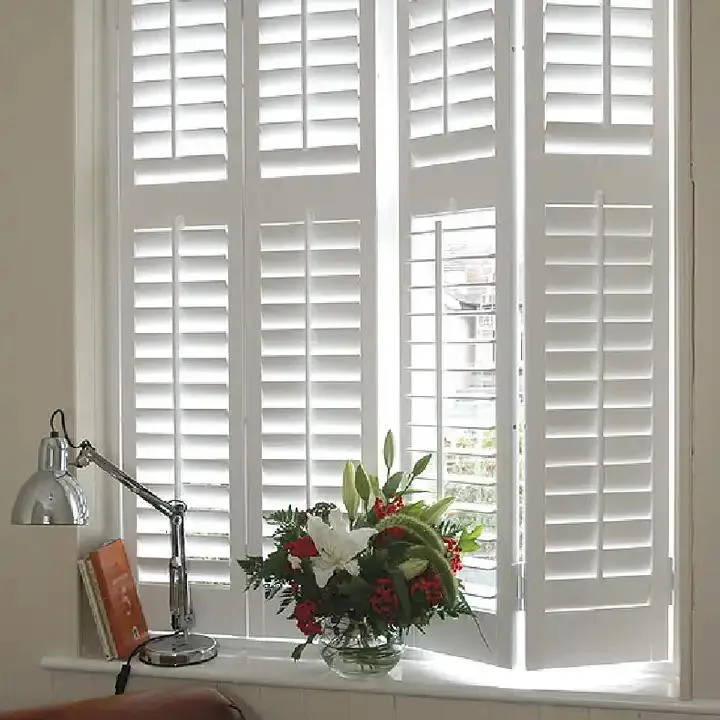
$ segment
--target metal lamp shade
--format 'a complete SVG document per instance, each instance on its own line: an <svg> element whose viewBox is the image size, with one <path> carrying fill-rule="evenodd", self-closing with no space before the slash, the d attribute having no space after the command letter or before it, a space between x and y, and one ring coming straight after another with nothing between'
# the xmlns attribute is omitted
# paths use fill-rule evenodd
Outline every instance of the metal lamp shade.
<svg viewBox="0 0 720 720"><path fill-rule="evenodd" d="M11 521L13 525L86 525L89 519L87 504L82 488L68 469L68 445L65 439L54 436L41 439L38 457L38 469L21 487L12 510Z"/></svg>

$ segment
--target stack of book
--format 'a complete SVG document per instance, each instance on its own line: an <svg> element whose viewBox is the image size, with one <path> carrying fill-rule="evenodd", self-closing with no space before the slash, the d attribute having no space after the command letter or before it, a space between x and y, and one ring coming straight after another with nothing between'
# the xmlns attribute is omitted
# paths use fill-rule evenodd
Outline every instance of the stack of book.
<svg viewBox="0 0 720 720"><path fill-rule="evenodd" d="M126 659L135 648L149 637L148 629L123 541L119 539L107 543L78 561L79 569L99 636L103 652L107 659Z"/></svg>

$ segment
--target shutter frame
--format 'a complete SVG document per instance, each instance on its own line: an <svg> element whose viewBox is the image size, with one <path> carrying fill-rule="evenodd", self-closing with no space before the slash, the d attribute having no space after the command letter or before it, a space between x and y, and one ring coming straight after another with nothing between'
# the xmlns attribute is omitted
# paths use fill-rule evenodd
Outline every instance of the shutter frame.
<svg viewBox="0 0 720 720"><path fill-rule="evenodd" d="M438 437L431 446L418 447L413 435L419 433L413 405L413 375L420 375L410 352L410 342L418 337L413 330L413 287L427 284L414 280L413 266L424 265L413 259L412 238L419 224L431 222L435 229L435 247L444 246L448 222L457 227L472 214L494 219L495 324L506 329L497 333L495 424L497 466L495 482L497 500L495 569L477 576L495 575L494 611L478 610L476 616L488 641L485 646L471 618L462 618L442 628L431 625L425 634L416 633L413 642L424 649L448 653L510 668L513 661L513 626L517 595L513 564L516 549L512 530L515 501L515 415L513 398L517 390L515 344L514 229L512 138L514 123L512 53L514 30L514 4L489 0L473 3L472 9L486 22L475 36L452 37L451 31L470 18L461 16L468 8L457 2L401 0L398 4L398 51L400 114L400 234L401 414L400 442L403 467L412 465L419 452L438 450L441 434L444 443L446 432L438 430L437 418L419 424L431 424ZM459 51L474 72L489 61L494 87L493 119L488 123L486 114L476 114L477 128L456 133L451 124L453 80L453 60ZM428 137L415 137L416 114L427 112L412 109L424 81L413 82L420 57L425 69L428 54L439 65L435 72L445 83L441 98L435 98L436 107L442 110L444 124ZM435 281L428 280L435 294L440 282L447 286L444 272L438 270L435 251L429 253ZM449 316L435 298L432 315L436 335ZM435 45L423 46L413 55L413 32L429 17L434 23L420 26L422 44L428 36ZM479 40L490 26L495 53L487 58L486 40ZM434 343L436 383L439 354L436 337ZM434 58L441 37L440 61ZM478 26L470 24L462 32L477 30ZM432 402L438 402L435 388ZM412 20L417 11L422 17Z"/></svg>
<svg viewBox="0 0 720 720"><path fill-rule="evenodd" d="M196 182L198 175L141 176L144 160L132 157L138 153L134 94L138 57L132 45L141 29L133 25L133 12L164 22L174 17L182 27L176 30L186 43L197 26L187 13L198 11L197 23L208 22L207 12L223 14L223 57L217 52L211 59L215 69L222 62L225 85L230 88L224 103L224 136L232 138L236 120L230 117L235 84L240 85L240 68L227 60L238 56L240 35L225 31L240 20L240 0L217 0L205 6L183 5L178 19L176 2L119 3L117 11L118 65L118 135L120 275L120 323L122 330L122 405L123 465L130 474L147 483L148 459L140 445L157 446L160 418L185 427L183 434L172 440L171 457L183 457L183 470L175 472L174 483L165 471L154 489L171 496L175 487L189 502L187 537L191 592L199 631L214 633L244 633L244 605L239 574L230 559L241 554L230 517L238 503L229 491L238 481L238 466L233 461L243 437L231 430L229 416L238 399L229 395L230 378L217 375L222 356L201 350L206 359L188 359L196 353L189 346L201 320L223 328L224 342L237 342L237 332L230 327L231 317L238 318L227 280L236 259L229 238L236 234L242 211L238 167L242 162L239 143L224 151L223 172ZM139 585L140 595L152 629L168 628L167 565L169 558L169 524L127 492L123 504L123 532ZM179 93L168 108L177 137L178 162L189 168L195 155L181 159L184 103L204 102L204 49L192 41L196 54L179 58L178 78L193 75L191 88L171 79ZM159 361L171 367L173 392L163 400L150 399L147 411L136 406L143 361L136 359L135 348L144 339L171 343L167 361L152 360L144 369L149 391L158 394ZM161 233L148 247L151 254L157 249L161 257L149 260L150 266L165 273L159 285L145 284L139 274L138 243L147 232ZM204 463L200 456L215 457L226 453L223 471L202 484L187 483L193 464ZM215 286L194 282L205 272L222 273ZM201 397L192 398L193 384L211 382ZM196 400L218 404L216 412L200 410ZM184 49L171 43L164 51L172 68L171 52ZM220 42L221 27L214 26L212 42ZM136 432L143 422L151 434L146 437ZM193 524L194 506L209 508L197 515ZM171 173L176 161L161 159ZM209 529L220 534L214 538L205 535ZM208 121L221 127L211 112ZM176 468L176 460L168 459L165 464ZM147 532L143 540L137 531L144 527Z"/></svg>
<svg viewBox="0 0 720 720"><path fill-rule="evenodd" d="M264 2L246 5L244 14L246 183L245 252L247 367L247 477L262 480L248 485L247 546L250 553L260 552L271 531L263 522L263 511L292 503L301 506L325 500L341 504L342 467L349 458L375 468L377 455L377 357L374 341L377 332L376 251L374 88L374 0L343 0L343 7L356 5L356 22L336 27L355 27L357 42L358 119L356 162L343 172L318 160L326 150L319 135L320 148L292 149L307 160L303 174L282 171L283 165L266 160L274 151L263 150L260 119L263 108L262 66L267 61L267 45L262 45ZM334 64L310 53L314 20L312 1L291 3L290 22L303 26L300 36L304 49L293 62L304 77L300 93L301 123L310 123L318 89L309 76L331 78ZM252 636L298 638L295 627L258 593L250 593L248 633ZM295 462L273 458L273 444L285 438L293 442ZM342 378L327 383L327 352L339 355ZM284 381L277 372L292 366L292 373ZM293 482L276 483L294 472ZM312 142L308 125L303 141ZM341 434L336 431L343 422L347 427Z"/></svg>
<svg viewBox="0 0 720 720"><path fill-rule="evenodd" d="M526 12L527 162L527 205L525 259L526 365L526 654L528 669L667 659L668 647L668 609L672 584L669 555L669 275L668 38L667 9L654 3L654 117L651 154L639 146L612 145L612 133L626 131L605 114L607 153L595 147L574 154L546 142L543 1L530 0ZM588 341L566 320L583 314L576 302L590 273L603 284L604 294L592 297L595 306L587 321L597 334L594 359L600 364L589 373L587 387L598 393L594 406L567 392L581 387L584 369L567 364L580 352L566 354L563 372L569 373L564 404L557 405L559 386L547 373L563 367L546 351L561 344L585 348ZM618 458L641 454L648 443L648 489L639 486L637 471L619 475ZM648 331L651 379L643 380L643 354L626 343L644 343L640 329ZM650 235L636 228L623 234L618 228L639 217L652 223ZM627 412L619 409L613 372L632 378L618 390L629 405ZM637 430L612 431L624 413L633 413ZM568 465L575 484L558 485L556 463ZM595 428L583 439L577 425L594 412ZM654 282L651 291L638 284L643 262ZM552 274L562 262L577 263L573 276ZM649 259L632 259L633 244L651 249ZM573 240L589 252L581 258L566 254ZM553 300L553 293L568 287L563 311ZM610 19L617 5L599 2L596 7ZM603 88L604 102L613 102L611 78ZM651 406L634 403L630 393L650 398ZM615 495L624 482L635 494ZM617 312L626 312L631 322L624 327ZM557 425L558 418L574 418L571 426ZM596 576L585 575L592 555ZM587 459L588 447L603 464ZM649 533L638 541L626 533ZM621 263L630 263L618 281ZM628 516L624 526L612 520ZM634 570L633 561L647 563ZM637 304L646 297L652 306ZM584 512L606 520L599 523ZM652 426L641 426L650 415ZM619 341L618 330L628 334Z"/></svg>

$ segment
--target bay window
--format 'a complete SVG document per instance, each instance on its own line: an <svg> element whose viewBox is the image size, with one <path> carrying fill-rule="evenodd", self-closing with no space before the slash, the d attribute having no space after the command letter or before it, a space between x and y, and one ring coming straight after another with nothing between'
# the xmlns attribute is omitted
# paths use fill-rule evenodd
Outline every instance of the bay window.
<svg viewBox="0 0 720 720"><path fill-rule="evenodd" d="M425 647L501 665L535 668L668 658L671 585L672 331L672 2L661 0L135 0L117 3L117 100L120 377L123 465L159 495L187 502L188 551L199 630L218 634L274 638L292 636L295 628L258 594L248 594L236 558L268 548L267 510L340 501L341 469L347 458L378 467L379 438L393 428L406 466L429 451L434 457L418 485L430 494L454 494L454 511L483 524L482 547L465 565L464 585L491 647L484 646L468 618L433 628L417 642ZM134 497L124 504L123 527L152 625L163 629L169 540L163 519Z"/></svg>

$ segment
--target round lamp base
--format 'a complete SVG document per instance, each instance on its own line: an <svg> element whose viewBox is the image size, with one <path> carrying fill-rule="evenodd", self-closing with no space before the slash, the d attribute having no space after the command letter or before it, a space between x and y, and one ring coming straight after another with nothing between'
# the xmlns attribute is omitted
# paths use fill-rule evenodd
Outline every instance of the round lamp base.
<svg viewBox="0 0 720 720"><path fill-rule="evenodd" d="M198 664L209 661L217 656L217 642L212 638L207 636L195 634L179 635L161 637L151 641L140 652L139 658L144 663L155 666L175 667Z"/></svg>

